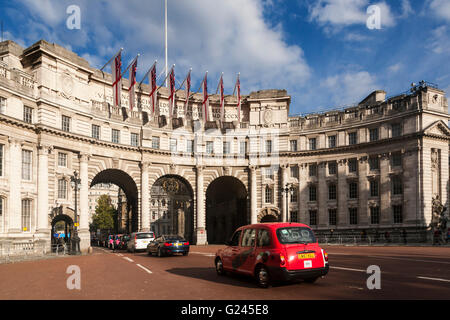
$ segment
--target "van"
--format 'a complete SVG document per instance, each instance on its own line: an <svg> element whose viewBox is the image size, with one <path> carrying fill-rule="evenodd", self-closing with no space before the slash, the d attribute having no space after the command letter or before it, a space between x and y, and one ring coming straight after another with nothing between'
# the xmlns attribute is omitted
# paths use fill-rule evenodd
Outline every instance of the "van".
<svg viewBox="0 0 450 320"><path fill-rule="evenodd" d="M146 250L149 243L155 239L155 235L153 231L149 231L147 232L135 232L131 234L127 244L127 251L135 253L134 252L142 250Z"/></svg>

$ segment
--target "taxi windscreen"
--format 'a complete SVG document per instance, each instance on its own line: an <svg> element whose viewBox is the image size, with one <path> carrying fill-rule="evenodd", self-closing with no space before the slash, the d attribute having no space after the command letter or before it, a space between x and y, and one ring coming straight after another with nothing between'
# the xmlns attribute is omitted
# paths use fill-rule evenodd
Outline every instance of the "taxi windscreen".
<svg viewBox="0 0 450 320"><path fill-rule="evenodd" d="M294 244L315 243L316 240L312 230L306 227L286 227L277 229L276 233L278 239L281 244Z"/></svg>

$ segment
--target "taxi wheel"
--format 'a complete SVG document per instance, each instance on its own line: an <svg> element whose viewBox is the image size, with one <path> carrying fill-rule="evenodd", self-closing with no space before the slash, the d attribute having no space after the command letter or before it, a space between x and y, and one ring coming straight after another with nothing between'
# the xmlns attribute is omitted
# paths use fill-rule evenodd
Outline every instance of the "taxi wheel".
<svg viewBox="0 0 450 320"><path fill-rule="evenodd" d="M268 288L270 283L270 276L268 270L263 266L262 266L257 270L256 275L256 279L259 287L264 288Z"/></svg>
<svg viewBox="0 0 450 320"><path fill-rule="evenodd" d="M223 264L221 259L220 258L216 260L216 270L217 274L221 276L226 274L225 273L225 272L223 268Z"/></svg>

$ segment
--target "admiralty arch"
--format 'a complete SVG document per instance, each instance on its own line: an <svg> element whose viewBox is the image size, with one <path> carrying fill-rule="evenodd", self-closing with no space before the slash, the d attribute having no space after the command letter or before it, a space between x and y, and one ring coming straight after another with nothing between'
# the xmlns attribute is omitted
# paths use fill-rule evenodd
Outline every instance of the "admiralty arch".
<svg viewBox="0 0 450 320"><path fill-rule="evenodd" d="M238 226L250 223L274 221L297 221L311 225L317 234L375 232L406 230L426 236L426 229L431 219L432 200L436 197L447 207L449 190L449 150L448 105L445 93L436 85L424 82L410 86L405 83L405 93L390 95L377 88L358 104L330 111L298 116L289 115L291 99L286 90L262 90L243 95L239 122L235 96L225 96L225 120L220 122L219 95L210 95L211 121L201 121L202 94L196 94L190 99L186 118L184 114L184 90L178 91L176 105L178 117L168 117L168 90L163 86L158 92L159 115L150 114L149 87L146 83L135 90L137 105L132 111L128 107L128 80L123 81L122 108L113 105L111 74L92 68L86 60L58 45L41 40L26 49L11 41L0 42L0 242L42 241L50 245L51 230L54 223L64 218L71 223L77 218L82 252L90 246L88 197L91 188L97 184L112 183L120 187L126 198L129 216L128 231L153 230L158 233L179 233L196 244L223 243ZM75 171L81 180L76 200L70 181Z"/></svg>

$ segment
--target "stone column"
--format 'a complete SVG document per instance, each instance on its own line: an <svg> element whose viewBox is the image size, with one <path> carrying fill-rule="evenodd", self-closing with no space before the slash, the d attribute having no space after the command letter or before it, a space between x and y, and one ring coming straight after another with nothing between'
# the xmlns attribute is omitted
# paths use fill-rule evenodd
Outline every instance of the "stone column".
<svg viewBox="0 0 450 320"><path fill-rule="evenodd" d="M391 216L391 207L390 209L391 199L390 195L391 193L391 179L389 173L390 169L390 165L389 154L385 153L380 156L380 180L379 184L380 200L380 225L383 226L390 225L392 221Z"/></svg>
<svg viewBox="0 0 450 320"><path fill-rule="evenodd" d="M149 194L149 167L151 164L151 162L145 161L141 163L141 222L142 220L141 227L141 231L150 231L150 217Z"/></svg>
<svg viewBox="0 0 450 320"><path fill-rule="evenodd" d="M251 166L249 167L250 171L250 182L251 180L250 187L250 197L251 205L250 203L251 220L251 224L253 224L257 223L257 183L256 170L256 166Z"/></svg>
<svg viewBox="0 0 450 320"><path fill-rule="evenodd" d="M22 171L21 165L22 161L21 150L21 141L17 139L9 139L9 185L10 189L9 196L9 233L17 233L21 232L21 187Z"/></svg>
<svg viewBox="0 0 450 320"><path fill-rule="evenodd" d="M370 188L367 177L368 171L368 158L365 156L359 158L358 177L358 226L369 226L369 212L368 204Z"/></svg>
<svg viewBox="0 0 450 320"><path fill-rule="evenodd" d="M347 204L348 194L347 171L347 159L337 160L338 171L337 194L338 203L337 222L337 227L348 227L349 223L348 216L348 208Z"/></svg>
<svg viewBox="0 0 450 320"><path fill-rule="evenodd" d="M328 225L328 202L327 204L328 196L328 185L326 179L326 162L320 162L318 165L318 178L317 189L318 195L317 193L318 205L318 228L326 228Z"/></svg>
<svg viewBox="0 0 450 320"><path fill-rule="evenodd" d="M48 219L49 207L48 203L49 199L48 186L49 181L48 172L48 155L50 151L50 147L46 145L40 145L38 149L38 201L37 224L37 233L48 233L49 231Z"/></svg>
<svg viewBox="0 0 450 320"><path fill-rule="evenodd" d="M80 177L81 181L79 193L79 236L81 240L80 244L80 248L82 252L86 251L90 246L89 220L88 199L89 190L88 175L88 165L89 155L85 153L81 153L79 156L80 162Z"/></svg>
<svg viewBox="0 0 450 320"><path fill-rule="evenodd" d="M197 166L196 171L197 177L196 175L197 193L196 197L197 201L197 227L196 231L197 237L197 245L203 245L207 243L207 237L205 225L205 210L204 185L203 172L204 166Z"/></svg>
<svg viewBox="0 0 450 320"><path fill-rule="evenodd" d="M279 187L281 198L281 206L282 218L282 222L287 222L288 220L288 212L286 207L287 205L286 195L283 191L282 193L281 190L284 190L285 187L287 182L287 171L288 165L284 164L280 166L281 170L281 184Z"/></svg>

